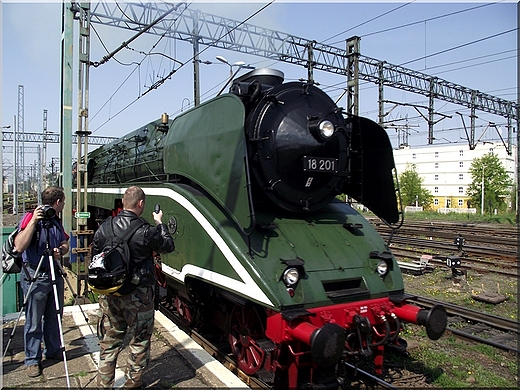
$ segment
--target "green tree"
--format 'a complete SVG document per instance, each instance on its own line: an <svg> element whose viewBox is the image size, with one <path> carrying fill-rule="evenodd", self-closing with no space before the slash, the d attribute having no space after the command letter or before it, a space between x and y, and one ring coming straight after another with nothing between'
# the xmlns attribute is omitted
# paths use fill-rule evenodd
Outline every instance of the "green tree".
<svg viewBox="0 0 520 390"><path fill-rule="evenodd" d="M431 193L427 189L422 186L423 180L416 171L416 165L408 163L405 170L399 176L399 183L403 206L411 205L412 206L416 205L421 206L425 209L428 209L432 203L433 197Z"/></svg>
<svg viewBox="0 0 520 390"><path fill-rule="evenodd" d="M491 152L479 158L475 158L472 162L469 172L473 179L466 192L471 198L471 204L475 207L482 209L482 189L484 192L484 209L490 212L495 209L505 211L507 208L506 198L511 194L511 189L513 182L511 178L497 156Z"/></svg>

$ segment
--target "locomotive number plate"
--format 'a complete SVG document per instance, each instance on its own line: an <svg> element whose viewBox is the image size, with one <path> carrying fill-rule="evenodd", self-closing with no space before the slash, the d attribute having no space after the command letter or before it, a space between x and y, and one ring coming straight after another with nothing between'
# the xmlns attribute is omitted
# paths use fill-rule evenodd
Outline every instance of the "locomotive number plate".
<svg viewBox="0 0 520 390"><path fill-rule="evenodd" d="M303 170L309 172L307 171L314 172L336 172L338 168L338 159L305 156L303 157L304 165Z"/></svg>

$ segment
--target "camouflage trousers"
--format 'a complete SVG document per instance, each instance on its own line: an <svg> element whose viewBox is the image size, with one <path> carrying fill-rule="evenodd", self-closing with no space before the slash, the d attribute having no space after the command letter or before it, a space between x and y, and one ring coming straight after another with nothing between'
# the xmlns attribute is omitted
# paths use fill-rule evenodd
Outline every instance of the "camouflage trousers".
<svg viewBox="0 0 520 390"><path fill-rule="evenodd" d="M154 322L154 304L153 300L154 294L152 287L140 287L133 292L124 296L106 295L100 295L99 302L102 316L100 320L100 329L105 333L100 345L100 357L97 384L97 388L113 388L114 384L116 364L119 353L123 350L123 343L126 337L130 338L129 345L129 355L125 370L125 388L136 388L142 386L142 372L149 362L150 356L150 340L153 332Z"/></svg>

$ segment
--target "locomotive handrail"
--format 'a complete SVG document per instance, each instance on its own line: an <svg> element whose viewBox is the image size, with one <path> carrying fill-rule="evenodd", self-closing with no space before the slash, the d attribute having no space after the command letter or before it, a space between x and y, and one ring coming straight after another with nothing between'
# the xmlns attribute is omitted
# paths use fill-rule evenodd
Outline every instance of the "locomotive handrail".
<svg viewBox="0 0 520 390"><path fill-rule="evenodd" d="M387 248L390 248L391 242L393 238L395 233L401 228L404 223L404 214L402 204L402 199L397 173L394 168L394 172L395 176L394 178L396 185L395 190L397 194L396 196L398 204L398 221L396 224L392 224L383 219L381 219L384 224L388 226L391 230L391 232L386 243Z"/></svg>
<svg viewBox="0 0 520 390"><path fill-rule="evenodd" d="M249 166L249 158L247 148L245 148L245 155L244 159L246 178L246 185L251 221L249 228L243 229L237 221L237 224L246 236L247 237L248 245L249 256L252 257L251 235L254 231L256 227L256 215L252 195L252 185Z"/></svg>

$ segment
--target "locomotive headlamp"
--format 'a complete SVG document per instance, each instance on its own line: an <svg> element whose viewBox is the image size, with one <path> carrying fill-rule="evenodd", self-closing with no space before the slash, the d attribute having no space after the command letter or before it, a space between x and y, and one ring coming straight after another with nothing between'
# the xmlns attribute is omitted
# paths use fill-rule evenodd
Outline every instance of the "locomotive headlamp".
<svg viewBox="0 0 520 390"><path fill-rule="evenodd" d="M388 272L388 263L382 260L377 264L377 268L376 269L378 274L382 277L384 277Z"/></svg>
<svg viewBox="0 0 520 390"><path fill-rule="evenodd" d="M299 282L300 276L299 272L296 267L295 269L294 267L290 267L285 270L283 274L282 279L286 286L292 286Z"/></svg>
<svg viewBox="0 0 520 390"><path fill-rule="evenodd" d="M334 134L335 130L334 124L328 120L321 120L316 118L312 118L309 120L308 127L310 132L318 141L323 142L327 140Z"/></svg>
<svg viewBox="0 0 520 390"><path fill-rule="evenodd" d="M330 138L333 135L334 131L334 126L331 121L325 120L320 122L319 126L319 130L322 137L326 139Z"/></svg>

